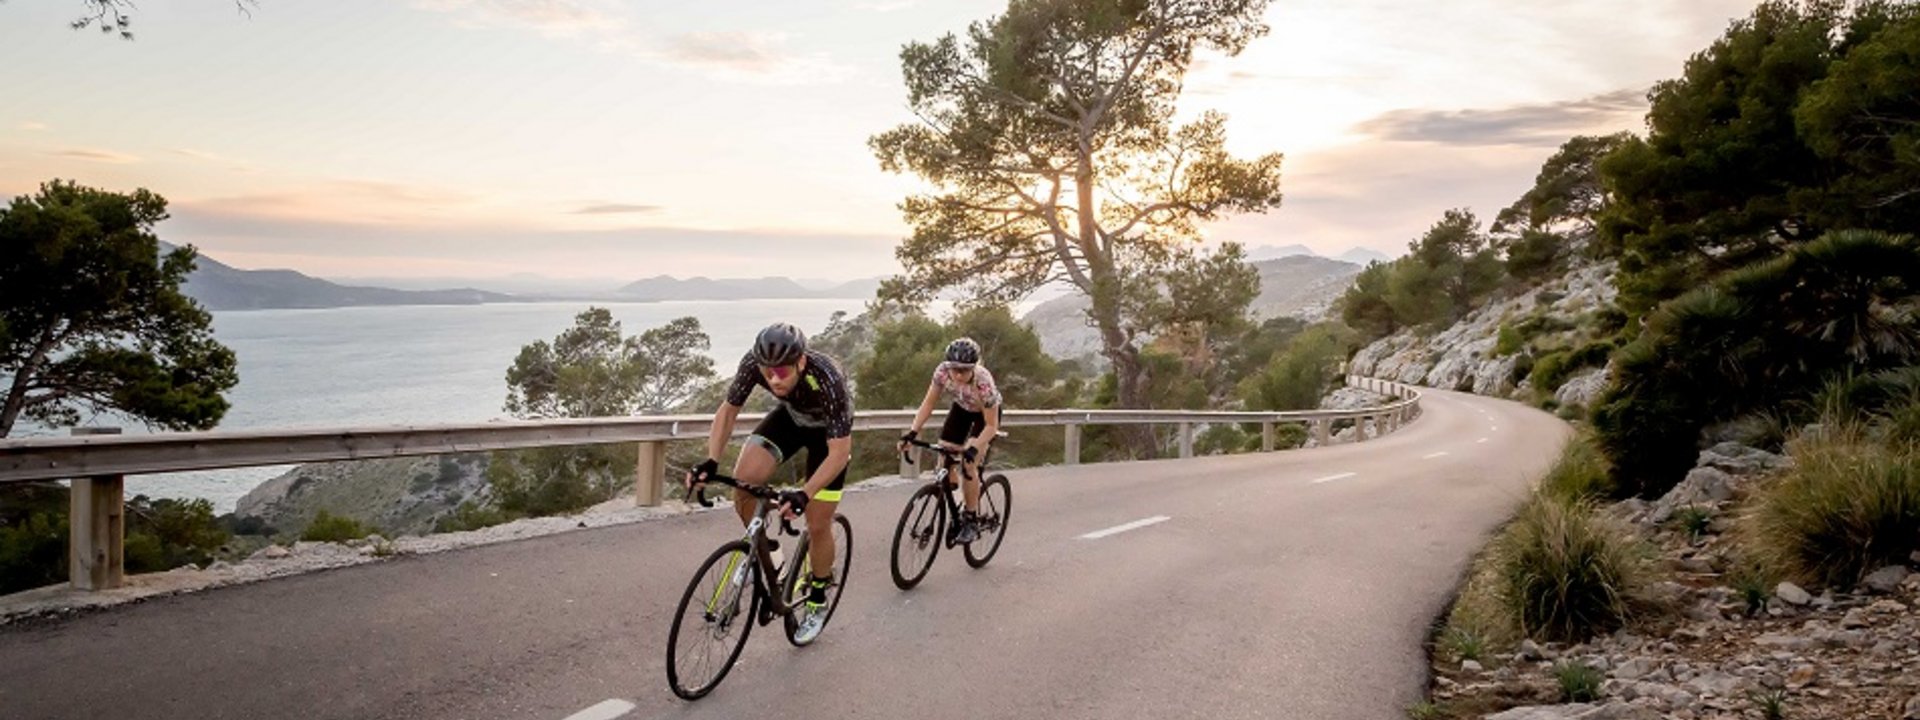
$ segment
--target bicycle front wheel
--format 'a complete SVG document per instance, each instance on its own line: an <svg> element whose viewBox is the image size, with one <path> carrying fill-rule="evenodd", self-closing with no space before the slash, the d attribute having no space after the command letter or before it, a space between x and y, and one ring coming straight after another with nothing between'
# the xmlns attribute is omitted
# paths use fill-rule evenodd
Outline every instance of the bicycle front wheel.
<svg viewBox="0 0 1920 720"><path fill-rule="evenodd" d="M750 545L744 540L736 540L720 547L702 564L683 594L671 627L667 650L666 667L670 689L682 699L696 700L710 693L724 678L736 661L753 626L761 598L754 588L759 570L751 556Z"/></svg>
<svg viewBox="0 0 1920 720"><path fill-rule="evenodd" d="M891 552L891 572L895 585L902 590L912 589L924 578L945 539L944 534L946 519L945 499L937 486L931 484L922 487L912 495L897 524Z"/></svg>
<svg viewBox="0 0 1920 720"><path fill-rule="evenodd" d="M1010 517L1012 507L1009 481L1003 474L995 474L987 478L982 487L976 527L978 532L977 540L964 546L964 555L969 566L977 569L985 566L997 552L1003 540Z"/></svg>

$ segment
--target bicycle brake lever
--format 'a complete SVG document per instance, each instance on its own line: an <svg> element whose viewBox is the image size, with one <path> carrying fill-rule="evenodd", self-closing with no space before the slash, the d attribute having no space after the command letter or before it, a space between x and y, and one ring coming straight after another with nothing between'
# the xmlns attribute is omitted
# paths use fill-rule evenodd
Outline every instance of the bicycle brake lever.
<svg viewBox="0 0 1920 720"><path fill-rule="evenodd" d="M694 491L696 500L699 505L706 508L710 508L714 505L706 496L704 490L704 484L696 486Z"/></svg>

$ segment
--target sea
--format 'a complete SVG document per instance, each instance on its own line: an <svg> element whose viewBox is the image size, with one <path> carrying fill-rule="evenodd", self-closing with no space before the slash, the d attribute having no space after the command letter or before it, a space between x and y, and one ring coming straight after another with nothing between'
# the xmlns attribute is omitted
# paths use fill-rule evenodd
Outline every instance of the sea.
<svg viewBox="0 0 1920 720"><path fill-rule="evenodd" d="M537 340L551 340L591 303L546 302L452 306L395 306L297 310L214 312L214 336L236 353L240 380L228 397L232 406L217 429L232 430L482 422L505 417L505 372L522 347ZM609 309L630 336L680 317L695 316L711 339L716 374L731 372L759 329L774 321L791 322L812 334L824 329L835 311L860 312L865 302L857 299L784 299L590 304ZM280 466L133 477L128 479L128 495L209 499L219 514L231 511L242 495L290 467ZM82 424L125 425L125 433L148 431L121 418L101 416ZM67 434L27 427L12 438Z"/></svg>

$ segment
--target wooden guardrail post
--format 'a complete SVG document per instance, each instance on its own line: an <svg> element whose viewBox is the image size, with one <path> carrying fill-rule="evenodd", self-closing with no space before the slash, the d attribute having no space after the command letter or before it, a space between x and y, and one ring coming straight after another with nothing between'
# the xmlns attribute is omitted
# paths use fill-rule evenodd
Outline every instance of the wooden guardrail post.
<svg viewBox="0 0 1920 720"><path fill-rule="evenodd" d="M1191 422L1181 422L1179 425L1179 443L1180 457L1184 459L1193 457L1193 431Z"/></svg>
<svg viewBox="0 0 1920 720"><path fill-rule="evenodd" d="M666 443L659 441L644 441L639 443L638 461L636 471L636 505L649 507L658 506L663 502L665 488L666 456Z"/></svg>
<svg viewBox="0 0 1920 720"><path fill-rule="evenodd" d="M125 532L124 475L71 478L69 522L70 526L69 571L71 586L83 590L102 590L120 587L124 582L124 542ZM119 435L120 427L74 428L71 433L76 436Z"/></svg>
<svg viewBox="0 0 1920 720"><path fill-rule="evenodd" d="M1065 427L1064 454L1063 463L1069 465L1078 465L1081 458L1081 425L1077 423L1067 423Z"/></svg>
<svg viewBox="0 0 1920 720"><path fill-rule="evenodd" d="M1275 450L1275 425L1272 421L1262 422L1262 428L1261 435L1263 452L1271 452Z"/></svg>

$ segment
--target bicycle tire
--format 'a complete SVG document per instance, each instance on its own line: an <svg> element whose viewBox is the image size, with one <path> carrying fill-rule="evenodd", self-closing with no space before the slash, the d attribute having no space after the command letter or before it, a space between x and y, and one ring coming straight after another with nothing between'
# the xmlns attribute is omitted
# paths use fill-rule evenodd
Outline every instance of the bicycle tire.
<svg viewBox="0 0 1920 720"><path fill-rule="evenodd" d="M984 567L994 556L1002 544L1011 515L1012 508L1010 484L1004 474L995 474L988 477L981 487L980 521L979 538L963 547L963 553L969 566L976 569ZM991 540L982 550L982 542L990 536ZM998 500L994 497L998 487Z"/></svg>
<svg viewBox="0 0 1920 720"><path fill-rule="evenodd" d="M734 666L754 625L762 599L755 586L760 567L752 558L751 547L746 540L735 540L719 547L701 564L681 597L670 631L666 652L666 666L669 686L675 695L685 700L697 700L707 695L722 681ZM710 595L715 598L714 605L732 615L718 621L737 630L739 634L718 670L705 679L683 678L679 662L684 654L679 648L683 630L696 631L684 623L697 595ZM746 564L745 573L736 573L731 566L721 568L718 578L722 583L703 590L702 583L716 566L729 561L729 555ZM715 619L708 617L710 611L702 609L700 630L709 631ZM749 597L744 613L737 608L743 594ZM710 662L712 658L709 653L705 658Z"/></svg>
<svg viewBox="0 0 1920 720"><path fill-rule="evenodd" d="M891 572L894 583L900 590L910 590L924 578L945 541L946 503L937 486L931 484L922 487L911 496L896 525L891 552ZM916 568L902 566L903 538L910 536L910 549L926 553Z"/></svg>

